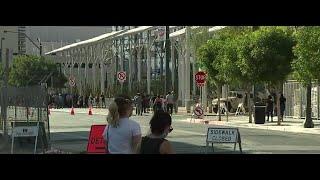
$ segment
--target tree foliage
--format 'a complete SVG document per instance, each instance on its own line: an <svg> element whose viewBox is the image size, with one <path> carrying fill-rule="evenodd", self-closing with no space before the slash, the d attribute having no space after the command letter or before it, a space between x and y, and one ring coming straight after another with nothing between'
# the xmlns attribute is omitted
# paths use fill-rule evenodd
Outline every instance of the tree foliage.
<svg viewBox="0 0 320 180"><path fill-rule="evenodd" d="M320 26L312 26L308 27L303 27L299 28L295 34L295 38L298 44L294 47L293 51L296 57L296 58L292 63L292 67L294 71L293 76L305 85L310 84L312 80L320 79L320 51L319 53L320 45Z"/></svg>
<svg viewBox="0 0 320 180"><path fill-rule="evenodd" d="M306 120L304 124L304 128L313 128L314 126L311 115L312 114L311 103L311 96L312 84L311 84L313 80L317 79L319 84L320 72L320 56L319 52L320 38L320 27L316 26L310 27L303 27L299 28L295 34L295 38L298 44L294 48L294 53L296 57L292 64L294 71L293 76L299 81L303 83L307 90Z"/></svg>
<svg viewBox="0 0 320 180"><path fill-rule="evenodd" d="M64 75L60 74L58 68L57 64L52 63L51 61L46 59L43 57L32 56L28 56L22 55L24 56L18 56L14 58L13 64L11 68L10 69L9 80L9 84L14 86L21 87L26 86L35 85L39 84L41 80L52 72L53 74L53 83L54 87L64 87L64 85L67 81L67 79ZM48 81L47 82L49 86L51 83L51 78L50 77Z"/></svg>

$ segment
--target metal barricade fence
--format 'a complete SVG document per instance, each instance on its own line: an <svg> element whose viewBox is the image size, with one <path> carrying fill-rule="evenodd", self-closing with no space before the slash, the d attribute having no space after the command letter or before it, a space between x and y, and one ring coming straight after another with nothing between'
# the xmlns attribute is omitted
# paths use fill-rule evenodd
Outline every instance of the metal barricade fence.
<svg viewBox="0 0 320 180"><path fill-rule="evenodd" d="M286 103L285 116L288 117L297 118L302 119L300 118L305 118L306 114L306 87L305 87L300 83L294 80L286 81L283 85L283 93L286 99ZM320 93L319 91L319 87L315 81L312 85L311 98L312 118L316 119L320 119L319 116L320 115L319 110L319 97Z"/></svg>
<svg viewBox="0 0 320 180"><path fill-rule="evenodd" d="M40 86L18 87L7 87L6 99L3 95L4 90L5 89L1 88L0 97L0 107L7 105L6 112L1 112L1 130L4 130L4 125L6 125L7 131L9 136L11 136L11 131L14 123L17 124L23 124L27 123L32 124L38 122L43 123L44 133L46 138L46 142L50 140L50 132L48 110L48 96L47 91L45 87L38 85ZM4 124L3 116L6 116L6 124Z"/></svg>

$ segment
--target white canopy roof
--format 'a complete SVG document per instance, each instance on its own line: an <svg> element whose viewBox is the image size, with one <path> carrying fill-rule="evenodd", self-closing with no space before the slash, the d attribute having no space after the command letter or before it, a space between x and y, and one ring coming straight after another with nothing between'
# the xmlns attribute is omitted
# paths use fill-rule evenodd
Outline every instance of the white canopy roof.
<svg viewBox="0 0 320 180"><path fill-rule="evenodd" d="M132 35L133 35L144 31L157 29L160 26L142 26L132 29L126 31L114 37L117 38L125 36ZM175 28L178 26L169 26L169 29Z"/></svg>
<svg viewBox="0 0 320 180"><path fill-rule="evenodd" d="M96 43L107 39L118 38L126 36L135 34L148 30L152 30L157 28L159 26L141 26L136 28L128 30L124 30L114 31L109 33L103 34L99 36L86 40L71 44L54 50L45 54L46 55L63 51L73 48L90 44ZM172 33L170 33L170 38L173 38L184 34L186 29L187 28L184 28L182 29ZM225 26L216 26L214 27L209 29L209 32L215 31L227 27ZM190 28L195 29L201 27L199 26L193 26ZM171 28L175 28L178 26L171 26L168 28L173 29Z"/></svg>
<svg viewBox="0 0 320 180"><path fill-rule="evenodd" d="M227 27L228 26L215 26L211 28L210 27L208 31L211 32L219 30Z"/></svg>
<svg viewBox="0 0 320 180"><path fill-rule="evenodd" d="M174 38L180 36L180 35L184 35L186 30L186 28L184 28L182 29L177 31L170 34L170 38ZM211 32L213 32L224 28L228 26L215 26L211 28L210 27L208 31ZM191 29L196 29L202 26L192 26Z"/></svg>
<svg viewBox="0 0 320 180"><path fill-rule="evenodd" d="M123 32L124 31L126 30L119 30L121 31L116 31L104 34L101 35L84 41L82 41L75 43L59 48L45 54L47 55L58 52L63 51L68 49L73 48L77 46L80 46L101 41L113 37L118 34Z"/></svg>
<svg viewBox="0 0 320 180"><path fill-rule="evenodd" d="M130 35L136 34L147 30L154 29L157 27L155 26L140 26L140 27L128 30L116 36L115 37L117 38L125 36Z"/></svg>
<svg viewBox="0 0 320 180"><path fill-rule="evenodd" d="M169 37L172 38L185 34L186 28L184 28L182 29L172 33L171 32ZM201 27L199 26L193 26L190 28L195 29Z"/></svg>

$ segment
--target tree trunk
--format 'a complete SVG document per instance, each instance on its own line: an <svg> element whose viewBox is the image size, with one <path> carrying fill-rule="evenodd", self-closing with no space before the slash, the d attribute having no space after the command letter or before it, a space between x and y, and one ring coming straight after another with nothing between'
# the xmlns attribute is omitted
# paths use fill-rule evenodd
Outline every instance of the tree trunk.
<svg viewBox="0 0 320 180"><path fill-rule="evenodd" d="M312 109L311 111L311 94L312 86L311 81L307 86L307 99L306 114L306 118L304 124L304 128L314 128L314 124L312 120L311 113Z"/></svg>
<svg viewBox="0 0 320 180"><path fill-rule="evenodd" d="M249 115L249 123L252 123L252 111L250 99L250 88L247 88L246 92L247 94L247 103Z"/></svg>
<svg viewBox="0 0 320 180"><path fill-rule="evenodd" d="M221 115L220 104L221 90L221 86L219 83L217 87L218 97L218 120L221 121Z"/></svg>
<svg viewBox="0 0 320 180"><path fill-rule="evenodd" d="M278 118L277 125L281 125L282 117L281 118L280 103L280 98L282 91L281 85L280 83L276 89L276 93L277 105L277 116Z"/></svg>

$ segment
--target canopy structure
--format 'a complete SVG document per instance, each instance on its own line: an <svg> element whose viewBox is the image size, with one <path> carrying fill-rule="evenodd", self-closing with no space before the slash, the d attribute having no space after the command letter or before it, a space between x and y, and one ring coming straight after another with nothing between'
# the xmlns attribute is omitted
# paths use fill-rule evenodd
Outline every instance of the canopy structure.
<svg viewBox="0 0 320 180"><path fill-rule="evenodd" d="M178 99L179 105L187 107L191 100L191 93L194 97L196 92L196 86L189 77L198 71L195 64L196 54L191 50L185 26L169 26L170 32L169 36L171 41L170 50L171 57L167 61L166 54L165 42L163 38L159 38L159 26L140 26L136 28L119 30L103 34L93 38L68 45L54 50L45 54L53 61L58 64L66 77L75 77L77 92L81 95L90 95L97 96L97 92L105 94L106 97L112 97L116 94L125 92L131 95L137 92L152 95L161 94L165 94L169 91L174 91ZM124 83L118 83L117 73L121 71L126 71L126 79ZM209 28L208 32L214 32L224 28L227 26L215 26ZM203 98L206 98L207 89L203 86L202 91ZM196 29L202 26L192 26L191 29ZM151 86L152 81L162 81L159 83L155 83ZM168 72L165 68L169 68Z"/></svg>
<svg viewBox="0 0 320 180"><path fill-rule="evenodd" d="M102 41L111 40L137 34L143 32L150 30L154 30L157 29L158 26L140 26L140 27L132 29L126 30L121 30L108 33L86 40L71 44L54 50L47 53L44 55L48 55L53 54L59 52L65 51L73 48L77 48L81 46L92 45L93 45ZM170 29L176 28L178 26L170 26Z"/></svg>
<svg viewBox="0 0 320 180"><path fill-rule="evenodd" d="M101 35L84 41L82 41L65 46L49 52L44 55L49 55L55 53L67 50L73 48L87 45L100 42L101 41L109 39L121 33L126 30L119 30L121 31L116 31L104 34Z"/></svg>

